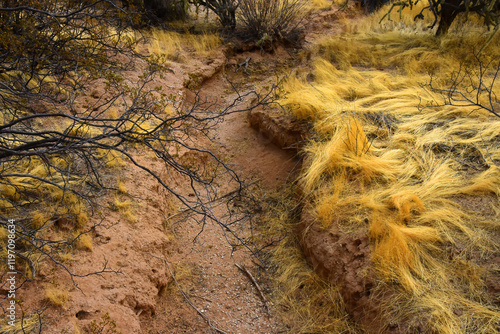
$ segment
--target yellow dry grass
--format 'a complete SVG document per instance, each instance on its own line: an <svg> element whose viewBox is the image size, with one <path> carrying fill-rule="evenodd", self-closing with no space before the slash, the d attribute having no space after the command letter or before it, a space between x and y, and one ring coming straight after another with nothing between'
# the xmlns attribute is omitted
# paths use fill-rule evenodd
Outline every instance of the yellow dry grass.
<svg viewBox="0 0 500 334"><path fill-rule="evenodd" d="M20 84L31 90L42 93L50 92L58 95L62 98L63 96L68 97L69 95L68 91L58 84L58 80L54 76L48 75L46 71L42 71L38 73L34 73L30 76L29 72L15 71L9 70L11 71L6 71L0 74L0 80L4 82L9 82L14 81L17 89L21 89ZM6 93L5 97L15 98L15 96L10 94L11 93Z"/></svg>
<svg viewBox="0 0 500 334"><path fill-rule="evenodd" d="M498 139L500 120L487 112L469 107L447 105L438 107L443 101L442 96L422 85L428 82L432 74L434 85L442 88L463 60L473 67L473 53L490 36L471 21L453 29L447 37L438 40L421 25L408 22L408 16L404 14L402 20L377 25L384 12L383 10L348 27L344 35L319 41L315 49L316 57L310 71L298 71L286 84L287 95L282 100L298 118L312 122L316 136L305 149L307 158L300 184L313 205L318 222L327 231L334 220L344 233L366 231L373 245L372 260L378 275L379 285L376 289L392 291L393 295L380 309L395 322L416 323L425 318L428 332L445 333L495 333L499 331L500 311L485 286L485 277L498 270L484 265L492 258L499 255L500 207L500 146ZM499 36L483 50L482 59L498 59L500 52ZM500 93L500 82L496 81L492 89ZM486 204L482 207L474 206L475 200Z"/></svg>
<svg viewBox="0 0 500 334"><path fill-rule="evenodd" d="M79 235L75 242L76 248L80 250L91 251L93 250L92 237L88 234L82 234L80 235Z"/></svg>
<svg viewBox="0 0 500 334"><path fill-rule="evenodd" d="M112 209L119 212L128 222L132 223L136 223L138 220L135 214L135 207L133 203L129 200L123 200L118 197L114 197L116 198L112 204Z"/></svg>
<svg viewBox="0 0 500 334"><path fill-rule="evenodd" d="M340 287L333 286L319 277L308 265L300 251L297 241L291 238L281 241L281 245L273 251L273 258L280 261L278 267L275 284L279 287L274 293L274 302L282 310L280 314L282 323L287 325L286 332L291 333L355 333L356 326L349 320L339 291Z"/></svg>
<svg viewBox="0 0 500 334"><path fill-rule="evenodd" d="M33 315L28 317L26 316L21 319L16 319L12 325L10 322L11 320L7 318L3 319L0 323L0 329L1 327L0 333L5 334L19 334L30 333L35 332L40 330L39 325L39 319L38 315Z"/></svg>
<svg viewBox="0 0 500 334"><path fill-rule="evenodd" d="M69 296L68 291L57 287L51 286L47 286L45 289L45 301L47 302L51 305L57 307L63 307L68 300Z"/></svg>
<svg viewBox="0 0 500 334"><path fill-rule="evenodd" d="M269 205L264 216L259 219L263 222L255 227L259 229L258 241L268 245L269 240L282 240L271 250L269 267L275 270L272 276L272 299L282 328L277 328L277 332L296 333L358 333L360 328L348 317L340 292L341 288L333 285L324 280L312 269L304 258L300 245L300 241L296 233L297 225L297 213L293 210L299 205L293 198L294 189L290 186L270 194L258 194L258 198L266 198L265 202Z"/></svg>
<svg viewBox="0 0 500 334"><path fill-rule="evenodd" d="M182 51L189 51L194 52L198 55L204 57L208 56L221 45L222 42L221 37L215 34L206 32L198 35L192 34L182 34L175 32L159 29L153 29L146 34L150 40L148 49L151 54L164 55L171 60L179 60Z"/></svg>

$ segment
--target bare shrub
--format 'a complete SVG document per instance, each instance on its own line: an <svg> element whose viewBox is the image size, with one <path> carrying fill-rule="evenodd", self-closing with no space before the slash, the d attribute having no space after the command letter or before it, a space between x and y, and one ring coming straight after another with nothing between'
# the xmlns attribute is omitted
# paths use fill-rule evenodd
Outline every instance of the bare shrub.
<svg viewBox="0 0 500 334"><path fill-rule="evenodd" d="M190 3L203 6L209 9L215 13L218 17L220 22L224 29L231 31L235 30L236 24L236 10L239 4L239 0L190 0Z"/></svg>
<svg viewBox="0 0 500 334"><path fill-rule="evenodd" d="M146 11L147 16L154 21L157 20L161 21L182 20L186 18L189 6L188 0L144 0L143 5Z"/></svg>
<svg viewBox="0 0 500 334"><path fill-rule="evenodd" d="M443 101L435 106L451 105L465 107L475 107L474 111L483 110L488 112L500 118L500 100L498 96L498 90L500 87L497 82L500 75L500 61L497 59L488 59L482 55L474 54L475 59L470 62L462 62L458 71L454 72L446 82L446 88L441 88L434 83L432 76L429 83L425 86L442 95Z"/></svg>
<svg viewBox="0 0 500 334"><path fill-rule="evenodd" d="M414 19L424 19L424 13L430 13L435 20L429 28L433 28L438 24L436 32L436 36L442 36L446 35L451 25L459 14L463 14L467 20L471 17L470 13L475 13L484 20L484 23L490 30L492 27L494 32L498 31L500 26L500 3L496 0L428 0L429 5L422 8L420 12L416 15ZM393 9L397 7L400 14L404 8L408 7L412 9L418 4L420 0L404 0L402 1L394 2L384 18L389 17ZM363 3L376 3L380 0L363 0Z"/></svg>
<svg viewBox="0 0 500 334"><path fill-rule="evenodd" d="M240 0L240 19L247 33L251 38L258 39L258 44L269 44L276 40L288 39L297 32L298 27L302 20L301 12L304 8L305 2L302 0L271 0L267 1L259 0Z"/></svg>

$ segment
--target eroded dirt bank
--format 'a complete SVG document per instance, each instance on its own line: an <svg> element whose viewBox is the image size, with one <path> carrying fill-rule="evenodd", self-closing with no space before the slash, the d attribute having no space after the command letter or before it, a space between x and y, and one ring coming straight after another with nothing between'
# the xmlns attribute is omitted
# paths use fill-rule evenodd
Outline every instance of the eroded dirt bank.
<svg viewBox="0 0 500 334"><path fill-rule="evenodd" d="M154 181L130 165L121 165L114 169L126 190L106 197L101 214L102 219L92 231L92 247L87 251L80 251L68 260L68 268L78 274L91 273L105 267L112 272L75 279L75 286L63 269L46 264L38 271L39 281L26 285L23 307L30 310L44 308L44 333L77 333L89 331L92 323L103 323L107 312L121 333L286 333L286 327L277 316L278 311L269 298L270 278L265 268L248 248L242 247L241 242L254 240L258 214L263 210L257 201L242 199L230 203L224 199L237 192L237 185L226 176L217 179L216 192L221 200L212 202L211 211L222 221L203 224L177 204L172 196ZM296 231L301 248L296 250L327 283L336 286L343 302L344 319L370 333L393 333L426 332L431 315L425 315L408 325L405 321L391 322L386 314L388 301L393 300L393 289L377 286L373 257L374 243L370 239L368 218L359 227L345 229L346 223L338 213L326 228L316 219L311 198L303 195L299 184L296 188L299 194L302 212ZM297 121L275 103L227 115L210 133L211 140L194 137L234 170L247 187L247 194L266 194L295 179L304 157L296 155L312 132L310 124ZM169 64L169 71L158 83L187 107L202 102L217 110L238 101L239 96L254 90L265 95L282 77L297 71L311 71L311 50L294 50L278 47L271 53L250 50L250 46L234 48L223 46L209 57L185 54ZM336 34L342 31L344 20L355 20L359 12L354 8L348 8L345 12L329 9L316 13L306 25L305 45L326 34ZM137 150L133 157L158 174L177 192L193 197L188 183L166 172L156 158ZM69 292L67 301L60 307L49 306L44 295L48 288ZM198 166L208 165L206 156L198 152L180 152L179 157L184 162ZM479 206L490 207L494 199L483 197L478 204L471 198L462 198L456 202L472 210ZM484 280L490 295L499 295L498 276L491 275ZM242 103L241 109L245 109L255 101L250 98ZM482 216L496 219L495 212L482 212ZM61 225L56 233L63 233L65 227ZM491 265L499 265L496 257Z"/></svg>
<svg viewBox="0 0 500 334"><path fill-rule="evenodd" d="M116 330L123 333L213 333L215 328L231 333L275 333L277 326L272 304L263 301L254 283L235 264L245 267L265 289L267 283L258 263L248 249L237 247L237 243L227 230L214 223L202 225L179 208L170 194L153 180L129 165L119 165L114 169L126 191L104 197L102 219L92 231L92 247L87 251L78 251L67 263L68 270L86 277L74 277L74 283L63 268L57 268L48 263L40 268L37 281L27 284L23 292L24 308L28 310L44 309L42 329L44 333L76 333L91 331L92 324L101 324L111 328L111 321L116 323ZM271 131L279 130L269 119L262 122L265 126L260 127L252 120L253 129L250 125L247 111L228 115L212 133L214 139L208 147L237 172L242 181L270 191L289 180L298 163L294 149L284 150L273 143ZM248 52L227 60L224 50L220 50L214 60L208 63L195 57L185 64L170 63L171 70L159 83L186 105L193 103L194 93L187 88L196 71L201 99L223 106L231 103L239 96L231 90L236 83L241 92L256 89L253 79L264 68L281 66L275 59L287 59L286 50L279 50L280 55L263 54ZM245 215L236 216L231 212L235 209L222 201L213 205L213 213L227 222L240 219L233 228L243 240L252 236L252 214L258 207L237 208ZM174 189L189 196L189 184L168 174L154 156L143 155L138 150L133 157L156 173ZM50 306L45 297L47 289L66 292L66 301L59 307ZM299 139L296 125L290 125L289 134L282 135L277 143L282 146L293 146ZM247 73L235 73L231 63L236 63L250 55L252 59ZM234 191L230 183L220 179L217 191L221 198ZM184 158L195 164L204 164L203 155L189 155ZM177 288L173 276L192 304L188 304ZM108 271L98 275L86 275L104 269ZM63 227L55 233L65 232ZM260 109L261 114L267 111Z"/></svg>
<svg viewBox="0 0 500 334"><path fill-rule="evenodd" d="M264 302L254 283L235 264L245 267L265 291L268 278L248 249L235 246L235 242L223 227L213 223L202 226L178 208L172 196L153 180L129 165L117 164L111 172L117 174L122 190L104 197L90 234L92 242L87 251L76 251L63 262L67 268L56 267L45 261L37 271L37 280L25 285L22 292L23 308L27 313L42 309L42 323L33 327L45 333L72 333L91 332L96 324L110 330L116 323L116 331L124 333L213 333L215 328L231 333L276 333L278 326L271 301ZM208 147L237 172L241 179L265 191L270 191L293 179L298 167L297 148L301 146L307 132L305 125L297 123L271 107L259 107L250 112L235 113L226 117L212 133L214 140ZM277 77L288 74L297 54L279 47L272 54L259 51L230 52L223 46L208 59L187 54L168 64L169 72L155 82L188 107L196 97L192 89L200 89L199 98L223 106L233 103L238 97L234 87L241 93L256 89L266 91L276 82ZM143 155L141 151L135 151L133 157L159 175L175 190L189 195L189 185L164 171L154 156ZM239 236L244 240L252 237L252 216L260 207L246 207L246 215L236 227ZM214 214L219 217L232 217L232 208L221 203L213 205ZM235 190L220 180L218 192L222 197ZM47 291L52 291L61 302L59 307L47 301ZM196 164L204 164L203 157L194 155L185 158ZM63 223L54 231L54 239L67 231ZM250 57L248 69L237 71L238 65ZM192 305L180 294L177 282ZM138 74L132 71L127 76L132 78ZM66 269L77 275L71 278ZM103 270L99 275L91 274ZM96 87L96 92L104 87Z"/></svg>

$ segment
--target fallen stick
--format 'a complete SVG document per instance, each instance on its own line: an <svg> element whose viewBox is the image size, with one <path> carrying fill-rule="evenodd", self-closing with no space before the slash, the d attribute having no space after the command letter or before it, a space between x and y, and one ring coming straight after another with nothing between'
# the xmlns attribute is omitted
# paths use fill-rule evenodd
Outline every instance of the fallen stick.
<svg viewBox="0 0 500 334"><path fill-rule="evenodd" d="M195 208L201 207L202 205L203 204L198 204L196 205L188 208L178 212L165 218L168 220L175 217L183 214L193 210ZM211 201L207 203L214 203L232 195L242 190L238 188L238 189L233 190L223 195L218 197ZM257 182L252 182L245 186L248 187L253 185Z"/></svg>
<svg viewBox="0 0 500 334"><path fill-rule="evenodd" d="M165 263L169 273L174 281L174 282L188 304L206 321L209 326L217 332L221 334L230 334L216 327L211 323L210 319L206 316L192 303L190 299L181 288L172 271L168 262L165 258L161 257L159 257L150 253L146 253L160 260L164 261L164 263Z"/></svg>
<svg viewBox="0 0 500 334"><path fill-rule="evenodd" d="M262 301L263 301L264 307L266 311L267 314L269 314L269 307L268 309L267 301L264 295L262 290L257 282L251 273L242 265L235 263L235 266L240 270L249 278L252 283L256 288Z"/></svg>
<svg viewBox="0 0 500 334"><path fill-rule="evenodd" d="M250 55L249 57L247 57L245 61L239 64L238 63L238 67L235 71L235 73L238 72L239 69L244 66L244 74L245 72L248 76L250 74L247 71L247 67L248 69L249 62L251 59Z"/></svg>

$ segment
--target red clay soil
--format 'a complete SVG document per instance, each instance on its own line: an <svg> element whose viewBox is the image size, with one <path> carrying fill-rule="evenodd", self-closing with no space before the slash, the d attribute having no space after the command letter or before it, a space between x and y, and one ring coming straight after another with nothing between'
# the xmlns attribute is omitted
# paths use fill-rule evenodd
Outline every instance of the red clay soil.
<svg viewBox="0 0 500 334"><path fill-rule="evenodd" d="M45 264L40 267L37 280L25 285L22 292L23 309L27 314L43 308L43 333L76 333L89 332L91 322L99 323L107 312L121 333L214 333L216 328L228 333L275 333L277 326L272 305L268 303L268 310L254 284L234 264L244 265L262 287L266 287L265 275L260 275L260 270L249 251L243 248L234 248L228 242L227 231L216 224L201 226L193 219L181 214L170 220L165 219L174 213L171 196L152 179L130 165L116 171L128 189L129 195L119 195L121 200L130 200L135 221L129 221L119 212L101 209L102 220L92 232L93 251L77 251L67 267L75 273L84 274L100 270L105 265L116 272L77 278L74 285L64 269ZM307 128L277 110L260 108L249 114L238 113L227 116L214 132L215 141L210 147L239 173L242 178L256 181L269 190L284 184L297 168L296 149L304 139ZM195 96L185 87L202 88L203 96L225 105L238 97L231 90L230 80L244 91L271 85L275 78L269 78L267 73L276 73L290 58L286 50L279 49L273 54L246 51L226 59L227 51L222 49L209 61L195 57L185 57L185 63L170 63L171 70L159 83L170 93L190 104ZM315 226L305 211L301 224L304 251L312 266L330 280L343 286L343 295L351 315L366 326L378 315L371 289L374 285L370 265L370 249L366 235L344 235L335 230L325 233ZM334 19L351 14L340 14L335 10L326 10L308 22L306 42L313 40L322 30L333 34L341 28L340 24L333 24ZM160 175L177 191L188 193L190 187L182 180L172 179L155 158L138 151L133 156ZM48 287L69 291L69 300L61 307L50 306L43 296ZM221 218L230 214L231 207L214 204L214 213ZM238 232L243 239L251 237L251 223L239 225ZM235 73L236 66L250 56L249 76L241 70ZM169 267L192 304L188 303L177 288ZM221 181L220 195L235 190ZM103 208L112 206L114 194L104 198ZM295 149L284 150L279 147Z"/></svg>
<svg viewBox="0 0 500 334"><path fill-rule="evenodd" d="M104 266L117 272L76 278L74 284L63 268L55 267L48 262L41 266L36 280L25 285L22 290L23 309L27 314L44 308L42 333L75 333L90 332L91 324L103 322L103 317L107 312L117 326L116 330L122 333L214 333L214 327L229 333L275 333L277 327L271 304L267 310L254 284L235 264L243 265L264 288L266 283L250 252L243 248L233 248L228 242L227 231L213 223L202 226L182 213L167 221L175 211L172 207L172 198L157 182L132 166L127 165L114 171L127 188L128 194L110 195L102 199L102 208L92 223L99 224L91 233L93 244L92 251L74 251L73 260L67 262L68 269L77 274L86 274L101 270ZM294 153L282 150L249 126L246 113L236 113L227 117L214 132L215 139L210 148L238 172L242 179L253 179L269 190L285 183L297 163ZM222 73L226 59L222 49L212 62L206 63L195 57L183 64L172 63L170 72L159 82L172 94L179 96L189 103L192 96L185 88L194 69L208 73L201 81L204 96L218 101L222 104L233 101L237 95L224 93L231 87L225 78L227 73ZM137 150L133 155L138 161L159 174L175 190L188 194L189 183L172 178L155 158ZM68 292L69 298L61 307L50 306L45 297L45 292L49 287ZM110 209L116 196L122 201L130 200L134 219L128 221L122 213ZM214 204L214 213L219 217L228 216L232 207ZM253 88L245 74L230 72L232 79L245 83L247 89ZM238 233L243 239L251 237L250 224L238 226ZM165 259L191 304L181 295L166 264L161 258ZM218 193L222 195L235 190L221 179ZM251 56L264 64L273 55L261 55L257 52Z"/></svg>
<svg viewBox="0 0 500 334"><path fill-rule="evenodd" d="M371 259L371 247L367 231L360 231L350 234L342 232L334 222L327 230L320 228L308 210L304 207L299 228L301 244L307 260L316 272L333 284L339 286L347 310L354 320L361 325L369 333L389 332L394 333L404 333L404 324L392 324L387 327L388 322L379 308L382 296L374 293L373 289L376 285L373 265Z"/></svg>

